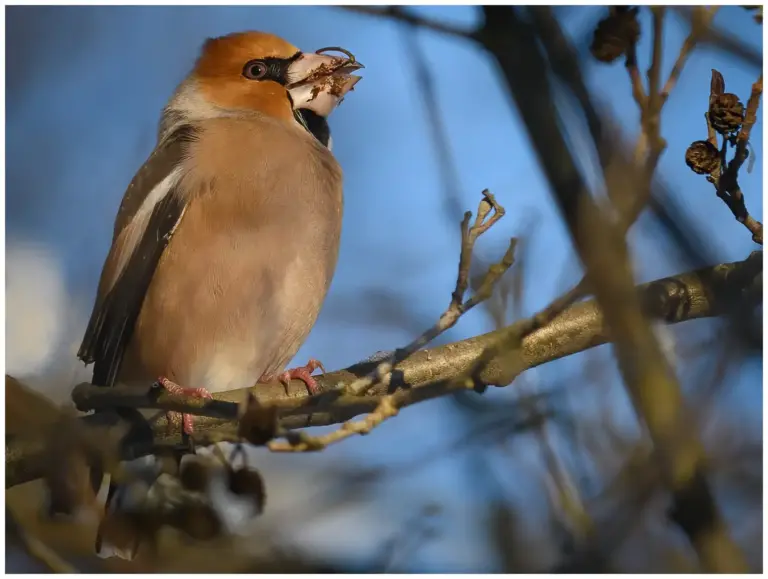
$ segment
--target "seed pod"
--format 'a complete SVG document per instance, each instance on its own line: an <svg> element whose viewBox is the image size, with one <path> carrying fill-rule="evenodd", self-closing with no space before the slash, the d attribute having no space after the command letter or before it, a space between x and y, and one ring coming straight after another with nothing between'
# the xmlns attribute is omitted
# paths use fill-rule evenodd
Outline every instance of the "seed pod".
<svg viewBox="0 0 768 579"><path fill-rule="evenodd" d="M744 105L739 99L737 95L730 93L724 93L713 98L709 110L709 121L718 133L725 135L736 132L740 129L744 119Z"/></svg>
<svg viewBox="0 0 768 579"><path fill-rule="evenodd" d="M210 466L203 461L195 457L190 457L181 464L179 478L182 486L188 490L195 492L205 492L207 488L211 477Z"/></svg>
<svg viewBox="0 0 768 579"><path fill-rule="evenodd" d="M593 35L593 39L590 49L591 54L600 62L611 63L623 55L638 41L640 34L640 28L637 18L638 8L617 7L609 16L599 21Z"/></svg>
<svg viewBox="0 0 768 579"><path fill-rule="evenodd" d="M696 174L712 174L720 165L719 150L708 141L703 140L693 142L686 151L686 163Z"/></svg>
<svg viewBox="0 0 768 579"><path fill-rule="evenodd" d="M265 499L265 488L263 479L258 471L243 467L229 472L229 488L232 493L241 496L251 498L260 512L263 510Z"/></svg>

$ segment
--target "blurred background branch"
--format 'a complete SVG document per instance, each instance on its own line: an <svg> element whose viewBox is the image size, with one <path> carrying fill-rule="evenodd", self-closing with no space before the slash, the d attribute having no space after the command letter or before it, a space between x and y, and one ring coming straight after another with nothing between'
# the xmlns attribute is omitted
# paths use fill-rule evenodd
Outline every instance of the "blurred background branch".
<svg viewBox="0 0 768 579"><path fill-rule="evenodd" d="M485 7L486 27L491 31L489 38L501 38L505 32L517 48L496 44L490 46L519 108L525 112L524 122L548 179L577 251L587 271L587 280L603 310L621 372L640 418L647 427L663 472L673 497L673 510L670 517L688 535L706 570L712 572L745 572L748 565L728 534L706 480L703 452L695 432L687 429L681 389L674 374L642 312L641 304L634 290L628 251L623 235L605 216L592 199L558 127L556 109L552 99L545 58L538 48L535 28L523 23L522 10L505 7ZM660 52L662 8L654 8L655 56ZM658 93L650 92L647 114L658 115ZM658 63L653 63L649 74L651 89L658 89ZM651 149L658 138L657 122L649 121ZM599 141L594 144L599 150L602 145ZM636 41L630 36L629 45Z"/></svg>

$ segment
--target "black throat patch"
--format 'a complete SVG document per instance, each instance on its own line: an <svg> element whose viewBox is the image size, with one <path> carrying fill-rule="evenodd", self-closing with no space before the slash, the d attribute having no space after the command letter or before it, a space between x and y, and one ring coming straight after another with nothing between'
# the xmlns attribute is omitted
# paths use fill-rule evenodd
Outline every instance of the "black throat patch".
<svg viewBox="0 0 768 579"><path fill-rule="evenodd" d="M328 147L330 140L330 128L326 118L309 109L299 109L294 111L294 115L297 121L305 127L307 131L311 133L323 146Z"/></svg>

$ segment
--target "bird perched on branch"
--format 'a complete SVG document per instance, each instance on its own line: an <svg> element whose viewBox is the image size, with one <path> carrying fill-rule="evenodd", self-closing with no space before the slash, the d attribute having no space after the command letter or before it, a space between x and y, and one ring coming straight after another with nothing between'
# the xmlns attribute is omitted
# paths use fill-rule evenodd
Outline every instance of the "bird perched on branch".
<svg viewBox="0 0 768 579"><path fill-rule="evenodd" d="M348 51L333 48L306 53L272 34L247 31L207 40L191 73L179 86L162 112L157 145L128 187L117 214L112 245L103 268L93 311L78 356L87 364L94 363L93 384L111 386L117 381L153 381L173 391L208 397L211 392L248 387L274 377L303 379L312 394L318 386L310 374L321 364L312 359L307 366L282 373L313 327L335 271L339 246L342 215L342 171L332 153L327 117L361 78L351 74L362 67ZM192 432L191 417L184 416L184 431Z"/></svg>

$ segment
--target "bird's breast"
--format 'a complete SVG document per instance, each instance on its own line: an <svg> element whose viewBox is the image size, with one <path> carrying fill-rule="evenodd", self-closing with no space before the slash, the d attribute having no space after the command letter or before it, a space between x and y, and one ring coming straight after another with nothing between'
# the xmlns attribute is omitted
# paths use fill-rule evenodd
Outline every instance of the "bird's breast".
<svg viewBox="0 0 768 579"><path fill-rule="evenodd" d="M136 367L150 376L168 375L184 386L207 388L212 391L251 386L264 372L278 372L294 356L314 324L333 276L338 255L342 213L341 172L332 156L294 132L267 124L262 127L228 121L211 123L192 146L180 187L191 201L158 266L144 302L130 350Z"/></svg>

